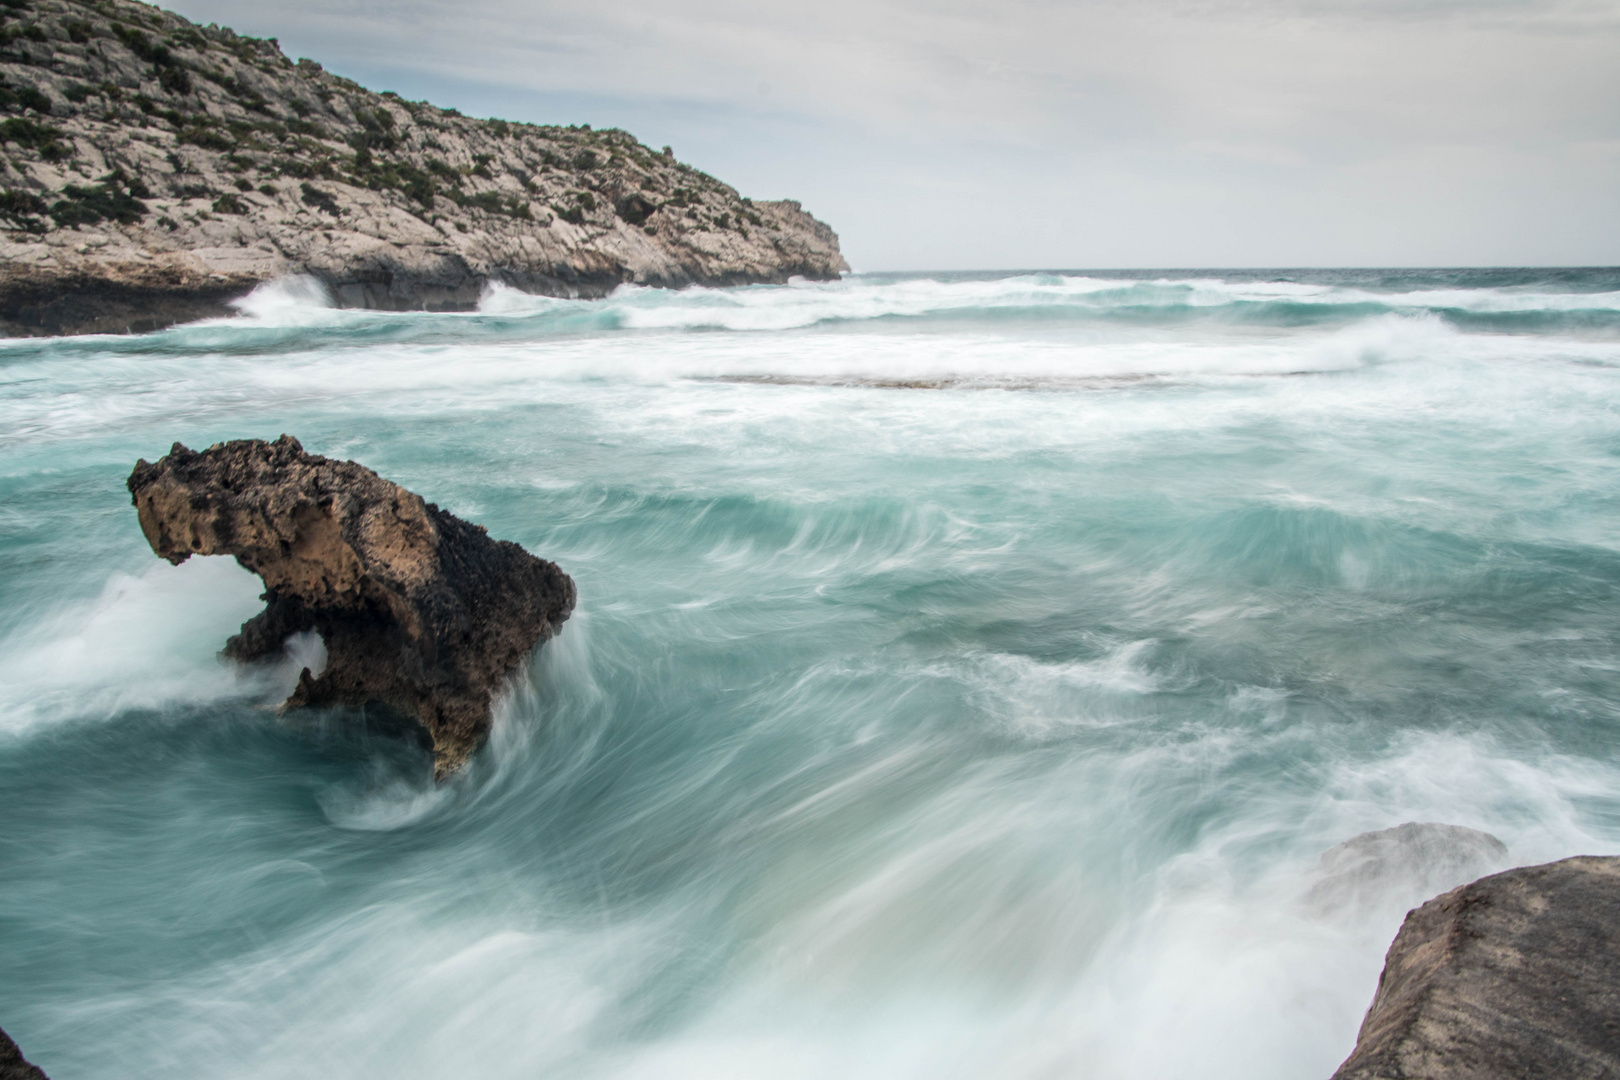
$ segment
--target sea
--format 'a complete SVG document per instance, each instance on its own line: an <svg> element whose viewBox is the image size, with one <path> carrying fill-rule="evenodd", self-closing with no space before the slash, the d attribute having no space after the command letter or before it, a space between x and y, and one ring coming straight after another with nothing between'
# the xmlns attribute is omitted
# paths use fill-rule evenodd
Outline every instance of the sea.
<svg viewBox="0 0 1620 1080"><path fill-rule="evenodd" d="M837 282L673 291L626 287L601 300L548 299L493 288L474 313L340 311L307 279L262 286L225 317L150 334L0 341L0 1025L56 1080L371 1078L1325 1080L1352 1049L1390 943L1410 907L1481 874L1620 846L1620 269L861 273ZM301 634L278 662L242 669L219 659L222 642L261 607L258 579L222 556L169 566L144 541L124 482L138 458L289 432L311 452L355 461L561 566L578 583L578 609L497 699L493 734L465 771L436 786L425 751L372 710L281 712L276 707L325 646ZM1506 852L1456 829L1347 863L1342 842L1415 821L1490 833Z"/></svg>

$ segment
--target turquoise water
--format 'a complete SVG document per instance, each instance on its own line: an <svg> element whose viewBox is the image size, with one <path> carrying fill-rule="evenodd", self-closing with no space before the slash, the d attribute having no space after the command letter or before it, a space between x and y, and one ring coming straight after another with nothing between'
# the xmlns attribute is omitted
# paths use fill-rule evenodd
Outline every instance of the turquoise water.
<svg viewBox="0 0 1620 1080"><path fill-rule="evenodd" d="M1341 896L1316 868L1322 851L1358 833L1415 820L1461 824L1500 836L1514 865L1620 850L1620 605L1620 271L864 275L841 283L673 293L629 289L598 303L491 294L476 315L335 312L298 281L260 291L237 317L146 336L0 342L0 1022L53 1077L850 1077L1325 1078L1349 1050L1403 911L1457 881L1393 870ZM224 559L164 564L144 544L122 483L138 456L285 431L323 454L353 459L562 565L579 583L580 609L501 700L495 734L464 776L435 789L421 750L350 715L276 715L300 659L246 672L221 665L216 649L259 605L257 580Z"/></svg>

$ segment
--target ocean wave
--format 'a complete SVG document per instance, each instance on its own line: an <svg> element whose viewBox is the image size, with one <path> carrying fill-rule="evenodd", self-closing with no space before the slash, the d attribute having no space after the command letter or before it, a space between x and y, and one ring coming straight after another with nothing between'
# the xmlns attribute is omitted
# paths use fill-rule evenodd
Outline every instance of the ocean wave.
<svg viewBox="0 0 1620 1080"><path fill-rule="evenodd" d="M600 303L606 308L601 323L627 330L693 330L780 331L828 324L909 320L1168 323L1211 320L1282 326L1351 321L1383 313L1423 314L1462 318L1536 316L1536 327L1554 327L1561 320L1597 325L1620 325L1620 291L1556 293L1505 289L1384 291L1287 281L1225 281L1215 278L1124 280L1084 276L1030 275L965 281L922 277L896 280L848 279L844 281L730 289L692 288L673 292L626 285ZM519 298L509 290L497 290L485 299L491 314L555 320L580 302Z"/></svg>
<svg viewBox="0 0 1620 1080"><path fill-rule="evenodd" d="M177 567L155 562L139 574L114 573L94 598L66 604L14 629L0 644L0 733L19 734L53 723L111 717L123 712L244 698L274 705L292 691L302 666L321 665L325 647L301 638L292 640L284 662L248 668L219 661L218 652L227 637L262 608L260 581L227 558L193 558Z"/></svg>
<svg viewBox="0 0 1620 1080"><path fill-rule="evenodd" d="M1490 831L1520 863L1617 849L1620 771L1613 759L1620 521L1616 335L1566 328L1488 334L1456 317L1541 319L1449 296L1446 276L1354 273L1295 281L1217 273L866 278L745 290L629 291L592 303L492 293L483 311L450 316L341 311L308 289L266 290L238 317L142 337L11 343L0 349L0 806L7 842L0 955L19 990L6 1023L55 1074L146 1078L176 1070L245 1077L432 1075L994 1077L1325 1077L1350 1048L1401 914L1449 879L1393 869L1343 904L1312 903L1321 852L1362 832L1426 820ZM500 695L491 740L456 781L435 787L426 753L359 711L271 712L318 640L258 674L218 664L216 650L259 605L260 582L224 558L168 565L150 555L122 483L132 462L169 446L288 432L314 451L355 460L559 564L579 583L580 609ZM1475 284L1508 295L1613 292L1598 279L1499 275ZM774 311L820 321L776 331L723 328ZM1336 305L1332 319L1283 323L1282 310ZM626 312L673 323L635 328Z"/></svg>
<svg viewBox="0 0 1620 1080"><path fill-rule="evenodd" d="M221 325L172 331L198 335L197 350L163 349L154 338L55 343L30 353L14 352L0 366L0 445L29 445L104 428L138 426L180 416L186 423L159 436L157 450L181 434L189 442L222 437L220 424L254 401L271 416L304 410L384 409L409 414L450 409L477 411L525 403L537 409L578 396L605 379L622 389L717 381L741 387L1152 392L1181 385L1219 385L1232 380L1283 379L1409 364L1423 365L1430 378L1482 378L1491 370L1503 377L1523 366L1606 369L1620 366L1620 341L1544 334L1517 336L1465 332L1438 316L1384 314L1337 326L1282 333L1061 335L994 333L979 325L952 332L782 333L762 342L746 334L594 333L558 338L478 334L478 317L463 316L456 342L410 338L407 316L389 315L382 333L363 324L376 315L364 312L352 323L326 328L247 330ZM707 407L679 395L666 399L649 419ZM254 341L225 349L219 339L240 334ZM270 425L253 433L273 438L281 429Z"/></svg>
<svg viewBox="0 0 1620 1080"><path fill-rule="evenodd" d="M967 334L1025 341L1032 331L1077 344L1120 333L1144 341L1186 338L1220 328L1258 333L1317 328L1327 333L1384 316L1433 318L1464 331L1608 338L1620 327L1620 292L1604 277L1558 283L1435 288L1433 280L1401 277L1299 280L1248 275L1231 278L1201 274L1147 277L1035 273L1006 276L952 275L851 275L840 281L672 290L627 285L596 301L530 295L496 283L487 288L476 310L450 313L388 312L339 308L323 285L307 276L263 284L233 304L238 315L199 321L149 335L0 340L0 369L41 357L66 358L111 352L136 356L251 356L394 344L426 348L676 336L714 337L845 332L864 327L881 334Z"/></svg>

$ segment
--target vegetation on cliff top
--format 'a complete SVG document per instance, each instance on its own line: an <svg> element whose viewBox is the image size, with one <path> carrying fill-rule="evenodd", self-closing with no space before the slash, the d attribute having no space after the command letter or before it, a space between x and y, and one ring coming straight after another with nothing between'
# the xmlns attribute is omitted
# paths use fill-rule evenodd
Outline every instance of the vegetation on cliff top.
<svg viewBox="0 0 1620 1080"><path fill-rule="evenodd" d="M583 228L625 222L650 234L781 229L731 188L620 131L482 120L389 93L376 94L306 58L295 63L282 54L275 39L256 39L219 26L197 26L174 14L131 0L0 0L0 211L0 227L17 240L104 221L179 229L217 214L247 214L287 193L302 207L333 220L349 212L337 186L371 190L437 227L488 227L499 221L545 224L555 218ZM157 165L149 146L164 150Z"/></svg>

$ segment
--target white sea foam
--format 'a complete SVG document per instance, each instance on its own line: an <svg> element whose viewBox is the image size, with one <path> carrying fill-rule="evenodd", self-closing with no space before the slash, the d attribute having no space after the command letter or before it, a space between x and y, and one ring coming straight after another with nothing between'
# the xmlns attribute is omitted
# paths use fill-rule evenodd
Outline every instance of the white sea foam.
<svg viewBox="0 0 1620 1080"><path fill-rule="evenodd" d="M230 302L242 318L265 325L288 326L313 326L330 325L336 305L328 288L317 278L307 275L295 275L258 285L246 296Z"/></svg>
<svg viewBox="0 0 1620 1080"><path fill-rule="evenodd" d="M959 313L993 317L999 311L1038 318L1045 314L1103 315L1114 310L1191 308L1209 310L1232 306L1284 302L1327 310L1337 306L1373 306L1410 314L1442 309L1484 313L1620 311L1620 292L1547 292L1518 289L1419 289L1402 291L1284 281L1225 281L1213 278L1110 279L1075 275L1041 274L965 280L849 278L838 282L800 282L793 286L759 286L741 289L690 288L674 291L623 285L603 302L565 301L530 295L499 285L489 288L479 308L483 313L506 316L537 316L570 314L586 303L603 317L604 324L639 330L700 329L767 332L807 327L823 323L946 316Z"/></svg>
<svg viewBox="0 0 1620 1080"><path fill-rule="evenodd" d="M192 558L178 567L156 562L139 574L114 573L94 599L66 605L16 629L0 645L0 730L19 733L42 723L88 717L109 717L123 711L241 696L279 700L296 683L298 667L311 659L301 643L299 659L248 672L218 660L218 649L240 624L262 608L260 581L227 558Z"/></svg>

